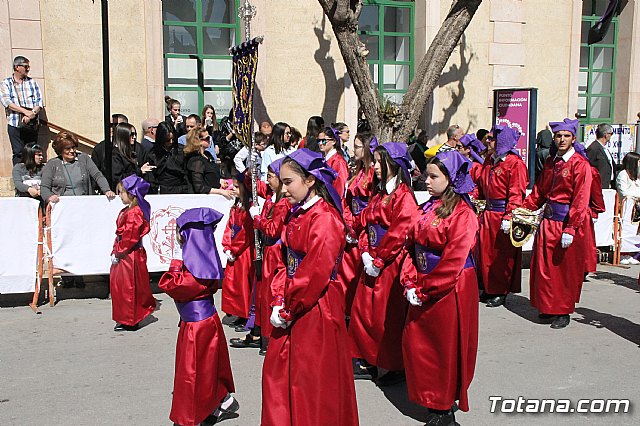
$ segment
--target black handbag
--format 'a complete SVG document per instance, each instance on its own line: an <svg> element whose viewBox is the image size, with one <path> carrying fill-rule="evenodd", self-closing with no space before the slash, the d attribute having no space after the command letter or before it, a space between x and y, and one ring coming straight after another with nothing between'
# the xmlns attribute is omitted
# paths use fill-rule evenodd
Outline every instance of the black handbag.
<svg viewBox="0 0 640 426"><path fill-rule="evenodd" d="M20 114L20 118L18 128L33 133L37 133L39 129L40 125L40 121L39 114L36 114L35 118L31 119L28 123L24 123L21 119L25 116L24 114ZM33 109L24 107L26 109L31 111Z"/></svg>

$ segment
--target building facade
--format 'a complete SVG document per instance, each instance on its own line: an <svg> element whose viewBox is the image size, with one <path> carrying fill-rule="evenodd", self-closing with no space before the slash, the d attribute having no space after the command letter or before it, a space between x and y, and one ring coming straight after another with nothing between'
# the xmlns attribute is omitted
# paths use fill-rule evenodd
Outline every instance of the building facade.
<svg viewBox="0 0 640 426"><path fill-rule="evenodd" d="M445 68L438 86L425 109L422 124L433 140L441 138L447 127L455 122L468 131L491 127L493 89L511 87L538 87L538 131L549 121L579 115L584 123L635 123L640 109L640 0L628 0L616 15L603 42L590 46L585 43L588 29L605 10L609 0L484 0ZM164 101L165 94L181 100L184 113L199 113L205 103L214 105L219 119L231 108L231 62L227 49L244 38L242 22L236 16L242 0L109 0L111 113L125 113L140 132L141 122L148 117L163 118L167 113ZM47 121L97 142L103 139L102 49L101 40L101 2L86 0L0 0L0 68L3 78L11 73L13 56L23 55L31 59L31 76L38 80L44 94ZM326 121L343 121L355 128L358 102L330 26L317 0L251 0L258 13L252 21L252 34L265 36L260 49L255 106L255 120L284 121L304 132L309 115L322 115ZM420 62L450 8L451 0L367 0L360 18L361 40L367 45L370 70L382 96L395 101L401 100ZM11 155L4 114L0 120L0 173L6 193L11 169ZM41 143L46 144L55 133L43 131Z"/></svg>

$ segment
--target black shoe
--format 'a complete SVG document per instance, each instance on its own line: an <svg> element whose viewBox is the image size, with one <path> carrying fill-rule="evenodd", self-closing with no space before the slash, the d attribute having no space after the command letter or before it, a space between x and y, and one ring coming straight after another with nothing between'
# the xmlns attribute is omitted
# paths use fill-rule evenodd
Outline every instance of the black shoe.
<svg viewBox="0 0 640 426"><path fill-rule="evenodd" d="M455 421L455 417L452 411L445 414L433 413L433 412L428 415L425 426L453 426L457 425Z"/></svg>
<svg viewBox="0 0 640 426"><path fill-rule="evenodd" d="M381 377L377 379L378 386L386 387L387 386L392 386L406 381L405 371L390 371Z"/></svg>
<svg viewBox="0 0 640 426"><path fill-rule="evenodd" d="M494 297L494 296L483 291L482 292L480 295L479 300L482 303L486 303L490 298Z"/></svg>
<svg viewBox="0 0 640 426"><path fill-rule="evenodd" d="M487 300L486 305L488 307L498 307L504 305L506 300L506 295L497 295Z"/></svg>
<svg viewBox="0 0 640 426"><path fill-rule="evenodd" d="M201 423L203 425L208 426L216 424L226 420L239 417L237 413L239 406L238 402L234 397L234 400L230 406L226 410L224 409L218 408Z"/></svg>
<svg viewBox="0 0 640 426"><path fill-rule="evenodd" d="M570 316L567 314L564 315L558 315L553 321L551 325L552 330L553 329L560 329L564 328L569 325L570 321Z"/></svg>
<svg viewBox="0 0 640 426"><path fill-rule="evenodd" d="M227 314L222 318L221 323L224 325L231 326L231 324L237 320L239 318L236 316ZM235 323L233 326L234 327L235 327Z"/></svg>
<svg viewBox="0 0 640 426"><path fill-rule="evenodd" d="M373 380L373 375L369 369L359 360L354 358L352 361L354 380Z"/></svg>
<svg viewBox="0 0 640 426"><path fill-rule="evenodd" d="M267 348L261 348L259 351L259 355L262 356L266 356L267 350Z"/></svg>
<svg viewBox="0 0 640 426"><path fill-rule="evenodd" d="M132 326L121 324L118 323L114 328L114 331L118 332L127 331L135 331L139 329L139 324L136 324Z"/></svg>
<svg viewBox="0 0 640 426"><path fill-rule="evenodd" d="M555 319L557 315L541 313L538 316L539 319L544 323L548 323Z"/></svg>
<svg viewBox="0 0 640 426"><path fill-rule="evenodd" d="M254 339L249 333L244 339L238 338L234 338L230 339L230 346L237 348L260 348L260 339Z"/></svg>
<svg viewBox="0 0 640 426"><path fill-rule="evenodd" d="M242 324L236 325L234 329L235 332L240 332L247 331L245 327L246 327L246 323L244 323Z"/></svg>

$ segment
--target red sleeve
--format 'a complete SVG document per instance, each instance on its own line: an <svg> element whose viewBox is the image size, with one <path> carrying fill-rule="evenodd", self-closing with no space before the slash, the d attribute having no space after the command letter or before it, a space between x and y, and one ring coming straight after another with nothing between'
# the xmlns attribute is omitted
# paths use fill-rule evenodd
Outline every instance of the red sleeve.
<svg viewBox="0 0 640 426"><path fill-rule="evenodd" d="M509 181L506 198L507 202L506 211L502 219L511 220L511 212L516 208L521 207L526 194L526 189L528 182L528 174L526 166L520 158L516 158L510 169Z"/></svg>
<svg viewBox="0 0 640 426"><path fill-rule="evenodd" d="M469 255L474 245L479 225L474 212L466 206L461 206L459 202L451 216L446 231L446 244L441 256L441 259L433 270L428 274L424 275L418 285L420 298L424 301L430 298L438 299L444 296L455 287Z"/></svg>
<svg viewBox="0 0 640 426"><path fill-rule="evenodd" d="M406 246L408 254L406 256L401 266L400 279L400 284L404 287L405 291L411 288L416 288L417 284L417 271L414 264L413 260L412 253L414 253L414 248L413 229L410 229L407 238Z"/></svg>
<svg viewBox="0 0 640 426"><path fill-rule="evenodd" d="M198 299L208 294L213 294L218 288L215 286L216 280L198 280L188 271L181 260L173 259L168 271L163 274L158 284L160 289L176 301L186 301Z"/></svg>
<svg viewBox="0 0 640 426"><path fill-rule="evenodd" d="M290 205L288 201L283 198L274 205L273 209L272 218L270 219L259 215L255 217L253 223L255 228L259 230L269 238L274 238L279 237L282 231L285 218L290 209Z"/></svg>
<svg viewBox="0 0 640 426"><path fill-rule="evenodd" d="M339 157L337 161L334 162L335 170L339 176L333 181L333 186L336 190L341 198L344 198L345 194L346 185L349 175L348 165L344 159L345 158ZM336 153L335 156L341 155L340 153Z"/></svg>
<svg viewBox="0 0 640 426"><path fill-rule="evenodd" d="M319 299L331 282L331 276L336 265L336 260L344 248L344 226L336 215L322 211L321 214L317 214L311 219L313 222L307 237L308 249L285 293L285 307L293 318L309 310ZM321 258L325 261L317 261Z"/></svg>
<svg viewBox="0 0 640 426"><path fill-rule="evenodd" d="M590 206L592 213L592 217L597 217L598 214L606 211L606 208L603 196L601 181L600 175L598 171L595 167L591 167L592 174L591 193Z"/></svg>
<svg viewBox="0 0 640 426"><path fill-rule="evenodd" d="M587 160L576 161L573 171L573 188L572 199L570 203L569 216L567 224L563 230L563 232L571 235L575 235L576 231L581 227L585 218L590 217L589 204L591 192L591 166Z"/></svg>
<svg viewBox="0 0 640 426"><path fill-rule="evenodd" d="M392 263L400 253L405 244L407 236L414 223L414 220L417 214L417 204L411 192L409 191L401 191L396 199L391 201L393 205L392 215L389 228L387 232L382 238L379 245L375 251L377 256L374 260L374 266L381 269L387 264Z"/></svg>
<svg viewBox="0 0 640 426"><path fill-rule="evenodd" d="M229 249L232 255L237 258L242 253L251 246L254 242L253 221L248 213L241 208L236 209L237 215L237 223L242 223L241 228L233 239L230 239L229 245Z"/></svg>
<svg viewBox="0 0 640 426"><path fill-rule="evenodd" d="M347 231L351 236L355 238L356 234L353 229L354 225L354 217L351 211L348 200L349 196L347 194L342 200L342 204L343 216L345 223L347 227Z"/></svg>
<svg viewBox="0 0 640 426"><path fill-rule="evenodd" d="M124 222L122 225L122 230L121 237L114 245L114 253L116 257L121 258L127 255L141 240L144 235L148 233L150 229L149 222L144 217L140 208L131 208L124 216Z"/></svg>
<svg viewBox="0 0 640 426"><path fill-rule="evenodd" d="M286 266L284 262L284 257L282 253L279 257L278 255L277 263L275 267L275 272L274 277L271 281L270 286L273 297L270 306L284 306L284 292L287 276L286 270ZM281 249L285 246L280 245Z"/></svg>

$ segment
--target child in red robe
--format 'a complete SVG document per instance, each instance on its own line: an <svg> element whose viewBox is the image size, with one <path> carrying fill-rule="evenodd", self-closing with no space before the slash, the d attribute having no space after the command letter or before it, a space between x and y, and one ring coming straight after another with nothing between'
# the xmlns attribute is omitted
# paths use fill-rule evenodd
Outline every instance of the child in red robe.
<svg viewBox="0 0 640 426"><path fill-rule="evenodd" d="M295 205L287 217L281 237L286 268L278 269L272 286L278 293L273 300L271 322L274 326L263 366L262 385L262 426L358 425L358 416L350 357L345 348L348 340L344 318L344 299L340 285L336 280L336 273L345 243L345 227L340 213L341 199L331 184L336 175L319 154L306 149L300 149L286 156L280 169L280 176L289 201Z"/></svg>
<svg viewBox="0 0 640 426"><path fill-rule="evenodd" d="M244 174L239 174L233 180L233 186L232 193L236 196L236 201L231 210L224 234L222 244L227 260L222 288L222 310L228 315L223 319L223 323L237 328L239 332L243 329L249 316L252 302L252 290L255 278L255 268L254 264L255 252L253 222L248 212L250 205L250 194L244 185Z"/></svg>
<svg viewBox="0 0 640 426"><path fill-rule="evenodd" d="M110 290L112 302L112 318L116 322L115 331L133 331L138 329L141 321L155 310L156 302L151 291L146 252L142 244L142 239L150 230L149 220L150 216L150 205L144 198L149 189L150 184L134 174L123 179L117 186L117 190L123 203L127 206L121 210L117 219L116 237L111 255L110 284Z"/></svg>
<svg viewBox="0 0 640 426"><path fill-rule="evenodd" d="M177 341L173 398L170 419L175 423L182 426L198 425L206 420L212 424L225 418L233 418L240 405L230 394L235 391L225 335L213 301L213 295L217 290L223 273L214 238L215 227L224 215L209 208L194 208L186 211L177 219L178 239L181 245L183 261L173 259L168 272L163 275L158 286L175 301L180 317L179 331Z"/></svg>
<svg viewBox="0 0 640 426"><path fill-rule="evenodd" d="M456 151L438 153L427 162L426 184L431 197L421 208L419 217L413 224L408 236L407 246L411 253L404 261L401 282L406 290L405 295L410 304L402 338L402 351L405 363L408 394L411 400L430 409L427 425L456 425L452 407L457 399L461 411L469 411L467 391L474 374L478 337L478 294L477 277L472 258L478 227L476 215L468 194L475 186L469 173L471 162Z"/></svg>

